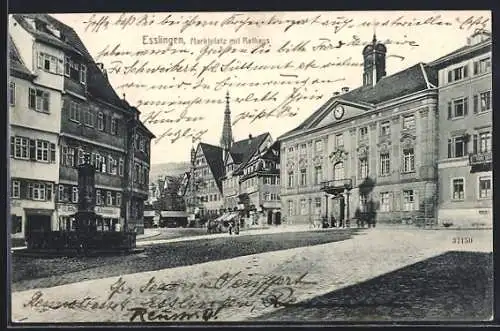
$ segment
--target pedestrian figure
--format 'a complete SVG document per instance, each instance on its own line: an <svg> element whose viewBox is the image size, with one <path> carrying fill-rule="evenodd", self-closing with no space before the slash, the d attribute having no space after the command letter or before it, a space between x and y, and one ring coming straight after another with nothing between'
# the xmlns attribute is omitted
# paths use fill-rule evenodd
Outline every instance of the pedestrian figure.
<svg viewBox="0 0 500 331"><path fill-rule="evenodd" d="M228 231L230 236L231 234L232 236L232 229L233 227L232 222L229 222Z"/></svg>

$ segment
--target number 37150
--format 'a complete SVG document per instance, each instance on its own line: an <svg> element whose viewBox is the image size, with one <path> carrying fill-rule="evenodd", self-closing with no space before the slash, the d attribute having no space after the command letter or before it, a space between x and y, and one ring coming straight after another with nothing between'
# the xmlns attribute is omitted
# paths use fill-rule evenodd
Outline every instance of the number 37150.
<svg viewBox="0 0 500 331"><path fill-rule="evenodd" d="M472 241L472 237L455 237L452 239L452 243L455 244L471 244L473 240Z"/></svg>

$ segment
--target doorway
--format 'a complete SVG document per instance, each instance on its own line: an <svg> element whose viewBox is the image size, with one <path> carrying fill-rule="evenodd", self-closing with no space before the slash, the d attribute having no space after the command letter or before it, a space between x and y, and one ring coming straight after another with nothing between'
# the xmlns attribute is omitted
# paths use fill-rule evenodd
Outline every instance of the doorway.
<svg viewBox="0 0 500 331"><path fill-rule="evenodd" d="M47 215L27 215L26 222L25 233L25 237L29 237L29 235L33 232L50 232L51 230L51 216Z"/></svg>
<svg viewBox="0 0 500 331"><path fill-rule="evenodd" d="M273 213L270 209L267 213L267 223L268 225L272 225L273 221L272 219Z"/></svg>
<svg viewBox="0 0 500 331"><path fill-rule="evenodd" d="M276 225L280 225L281 223L281 212L276 212L275 217L275 223Z"/></svg>

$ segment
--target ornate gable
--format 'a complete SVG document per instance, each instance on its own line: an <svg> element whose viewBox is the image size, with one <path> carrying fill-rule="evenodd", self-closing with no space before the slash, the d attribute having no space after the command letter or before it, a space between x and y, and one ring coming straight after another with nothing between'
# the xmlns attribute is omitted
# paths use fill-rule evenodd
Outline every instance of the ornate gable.
<svg viewBox="0 0 500 331"><path fill-rule="evenodd" d="M351 102L347 102L341 99L337 99L336 101L329 105L324 108L322 112L319 113L315 119L313 119L306 129L318 127L322 127L332 123L341 122L345 120L362 114L373 108L365 104L358 104Z"/></svg>

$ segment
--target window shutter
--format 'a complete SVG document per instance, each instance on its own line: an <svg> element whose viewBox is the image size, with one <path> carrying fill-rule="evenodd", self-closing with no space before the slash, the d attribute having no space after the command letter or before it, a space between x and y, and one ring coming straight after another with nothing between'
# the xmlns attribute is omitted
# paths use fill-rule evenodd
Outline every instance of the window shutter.
<svg viewBox="0 0 500 331"><path fill-rule="evenodd" d="M452 102L448 102L448 119L451 119L452 117Z"/></svg>
<svg viewBox="0 0 500 331"><path fill-rule="evenodd" d="M47 201L51 201L52 199L52 185L53 184L49 183L45 185L46 187L46 199Z"/></svg>
<svg viewBox="0 0 500 331"><path fill-rule="evenodd" d="M467 65L463 67L464 78L467 78L468 76L468 65Z"/></svg>
<svg viewBox="0 0 500 331"><path fill-rule="evenodd" d="M106 126L105 127L105 131L109 133L111 132L111 116L109 115L105 115L106 120L105 122Z"/></svg>
<svg viewBox="0 0 500 331"><path fill-rule="evenodd" d="M476 154L478 150L478 136L479 135L475 134L473 136L473 153Z"/></svg>
<svg viewBox="0 0 500 331"><path fill-rule="evenodd" d="M32 139L29 140L30 155L30 159L32 160L36 160L36 140Z"/></svg>
<svg viewBox="0 0 500 331"><path fill-rule="evenodd" d="M106 129L108 120L107 117L109 117L105 114L103 114L102 118L103 122L102 131L107 131Z"/></svg>
<svg viewBox="0 0 500 331"><path fill-rule="evenodd" d="M468 114L468 106L469 100L468 102L468 97L467 97L465 98L464 99L464 116L467 116Z"/></svg>
<svg viewBox="0 0 500 331"><path fill-rule="evenodd" d="M36 92L33 88L29 88L29 92L28 105L30 109L36 109Z"/></svg>
<svg viewBox="0 0 500 331"><path fill-rule="evenodd" d="M56 159L56 145L53 143L50 144L51 161L55 163Z"/></svg>
<svg viewBox="0 0 500 331"><path fill-rule="evenodd" d="M452 158L452 139L448 139L448 158Z"/></svg>
<svg viewBox="0 0 500 331"><path fill-rule="evenodd" d="M448 82L452 82L452 71L448 71Z"/></svg>
<svg viewBox="0 0 500 331"><path fill-rule="evenodd" d="M479 107L479 97L478 95L474 95L473 98L473 111L475 114L478 113Z"/></svg>
<svg viewBox="0 0 500 331"><path fill-rule="evenodd" d="M78 152L73 148L73 163L74 167L77 167L79 162L79 149Z"/></svg>
<svg viewBox="0 0 500 331"><path fill-rule="evenodd" d="M473 73L474 75L478 74L479 70L479 63L477 60L475 63L474 61L473 68Z"/></svg>
<svg viewBox="0 0 500 331"><path fill-rule="evenodd" d="M414 190L413 192L414 196L414 207L415 205L414 209L418 211L419 209L420 211L419 202L419 197L418 190Z"/></svg>
<svg viewBox="0 0 500 331"><path fill-rule="evenodd" d="M25 181L21 180L20 183L20 199L27 199L28 195L27 194L27 183Z"/></svg>
<svg viewBox="0 0 500 331"><path fill-rule="evenodd" d="M14 157L15 143L15 138L16 137L12 136L10 138L10 156L13 157Z"/></svg>
<svg viewBox="0 0 500 331"><path fill-rule="evenodd" d="M38 52L38 57L37 66L38 68L42 68L43 66L43 56L41 52Z"/></svg>
<svg viewBox="0 0 500 331"><path fill-rule="evenodd" d="M28 199L32 199L33 195L33 184L31 183L27 183L27 194L26 198Z"/></svg>
<svg viewBox="0 0 500 331"><path fill-rule="evenodd" d="M466 135L465 134L463 138L464 140L464 155L467 155L468 153L468 148L470 137L471 136Z"/></svg>

